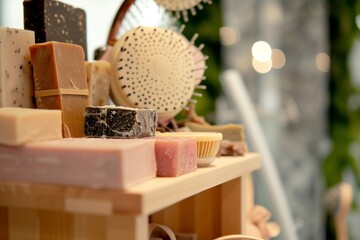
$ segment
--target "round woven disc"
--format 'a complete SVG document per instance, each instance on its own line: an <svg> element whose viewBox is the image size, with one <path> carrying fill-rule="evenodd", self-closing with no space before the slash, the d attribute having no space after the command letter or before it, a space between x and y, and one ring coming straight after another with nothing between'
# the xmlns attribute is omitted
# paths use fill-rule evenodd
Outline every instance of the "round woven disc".
<svg viewBox="0 0 360 240"><path fill-rule="evenodd" d="M166 9L172 11L179 11L191 9L203 1L201 0L155 0L158 4L162 6Z"/></svg>
<svg viewBox="0 0 360 240"><path fill-rule="evenodd" d="M119 105L137 108L149 108L157 111L160 122L169 120L182 110L187 104L193 93L195 85L195 65L191 49L188 42L179 33L169 30L151 27L139 27L126 32L116 43L112 51L111 62L112 60L113 75L111 83L111 92L114 103Z"/></svg>

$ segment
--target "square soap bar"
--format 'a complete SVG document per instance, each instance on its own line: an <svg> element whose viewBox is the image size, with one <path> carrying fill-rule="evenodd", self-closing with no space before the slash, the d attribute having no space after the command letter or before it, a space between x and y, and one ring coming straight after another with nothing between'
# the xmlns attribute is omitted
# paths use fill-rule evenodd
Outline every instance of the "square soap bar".
<svg viewBox="0 0 360 240"><path fill-rule="evenodd" d="M155 139L111 139L89 138L63 138L63 139L29 143L21 147L12 147L0 145L0 180L36 183L56 184L74 186L109 189L118 189L124 190L133 185L152 178L156 177L156 163L154 149Z"/></svg>
<svg viewBox="0 0 360 240"><path fill-rule="evenodd" d="M86 80L86 74L84 54L83 50L79 45L57 42L48 42L32 45L30 48L31 61L34 69L34 79L36 102L38 108L45 109L58 109L62 110L63 116L63 133L64 137L83 137L84 119L84 114L85 108L88 104L88 88Z"/></svg>
<svg viewBox="0 0 360 240"><path fill-rule="evenodd" d="M0 144L13 145L21 145L30 142L43 140L56 139L62 138L62 118L60 110L50 110L36 109L20 108L7 107L3 108L0 108Z"/></svg>
<svg viewBox="0 0 360 240"><path fill-rule="evenodd" d="M157 114L155 110L145 109L140 109L117 106L92 106L86 108L85 115L85 120L84 135L90 137L115 138L142 138L155 136L157 124Z"/></svg>
<svg viewBox="0 0 360 240"><path fill-rule="evenodd" d="M198 161L197 152L196 140L193 138L180 138L156 137L155 150L157 166L157 176L162 177L174 177L182 175L196 170Z"/></svg>
<svg viewBox="0 0 360 240"><path fill-rule="evenodd" d="M40 43L52 41L57 41L80 45L83 49L86 56L87 52L86 25L86 14L83 9L75 8L72 6L59 1L51 0L23 0L24 14L24 28L35 32L36 43Z"/></svg>
<svg viewBox="0 0 360 240"><path fill-rule="evenodd" d="M34 108L34 88L33 77L31 67L29 47L35 43L34 31L30 31L5 27L0 27L0 107L19 107Z"/></svg>

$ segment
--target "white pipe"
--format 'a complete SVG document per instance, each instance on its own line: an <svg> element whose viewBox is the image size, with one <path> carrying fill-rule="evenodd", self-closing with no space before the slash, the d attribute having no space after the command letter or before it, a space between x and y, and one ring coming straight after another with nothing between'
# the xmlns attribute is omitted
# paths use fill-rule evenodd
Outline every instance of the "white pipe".
<svg viewBox="0 0 360 240"><path fill-rule="evenodd" d="M260 153L262 160L262 166L259 171L260 175L263 177L265 186L268 191L272 203L274 208L274 213L281 226L282 232L282 236L287 240L298 240L296 229L282 184L276 167L267 143L247 91L242 78L238 71L232 69L224 71L221 75L221 83L226 96L228 97L237 111L244 121L245 128L249 136L250 140L255 148L254 150Z"/></svg>

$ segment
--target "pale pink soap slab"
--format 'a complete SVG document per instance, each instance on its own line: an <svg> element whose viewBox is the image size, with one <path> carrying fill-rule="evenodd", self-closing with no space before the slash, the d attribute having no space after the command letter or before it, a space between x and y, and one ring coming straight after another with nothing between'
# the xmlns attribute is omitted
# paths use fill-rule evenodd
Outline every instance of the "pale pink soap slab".
<svg viewBox="0 0 360 240"><path fill-rule="evenodd" d="M141 182L156 177L155 139L151 138L137 139L110 139L88 138L65 138L63 139L30 143L20 147L13 147L0 145L0 180L29 182L36 183L45 183L78 186L97 188L118 189L122 190Z"/></svg>
<svg viewBox="0 0 360 240"><path fill-rule="evenodd" d="M195 171L197 168L197 160L198 162L197 153L196 140L191 138L178 138L160 137L156 137L155 150L157 166L157 176L162 177L174 177L182 175L191 172Z"/></svg>

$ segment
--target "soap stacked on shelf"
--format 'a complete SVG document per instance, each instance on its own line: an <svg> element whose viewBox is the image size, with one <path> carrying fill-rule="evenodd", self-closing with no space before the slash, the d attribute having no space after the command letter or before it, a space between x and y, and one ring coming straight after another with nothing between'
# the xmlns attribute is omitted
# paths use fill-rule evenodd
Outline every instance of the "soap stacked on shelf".
<svg viewBox="0 0 360 240"><path fill-rule="evenodd" d="M181 65L187 73L178 68L178 56L171 51L164 56L154 59L155 65L142 64L149 67L143 71L151 71L151 83L163 91L143 89L141 84L131 87L130 75L123 75L122 69L134 63L132 59L120 66L103 61L86 61L86 15L84 11L55 0L30 0L24 2L25 30L0 27L0 180L58 184L86 187L120 189L124 190L133 185L155 177L175 177L195 171L203 159L199 154L201 150L198 136L156 136L159 112L166 122L185 107L195 88L204 79L194 72L197 66L193 61L200 50L192 45L195 40L187 41L180 33L154 28L141 28L130 30L121 41L130 49L124 52L124 45L114 48L124 53L114 56L114 62L118 58L122 62L125 52L129 58L132 56L128 36L134 33L149 37L167 36L169 41L175 40L179 46L175 53L181 53ZM108 105L110 84L114 79L111 72L121 72L116 81L126 79L127 83L121 87L127 98L135 92L139 103L128 107ZM163 69L160 63L170 63L165 59L171 59L171 68ZM140 73L136 76L142 79L143 72L134 68L131 73ZM206 58L201 54L201 64ZM174 68L179 71L168 72ZM165 91L166 100L162 98ZM212 154L211 161L216 158ZM201 65L201 71L206 67ZM184 74L178 77L178 72ZM176 93L176 98L170 98ZM150 102L157 103L151 106Z"/></svg>
<svg viewBox="0 0 360 240"><path fill-rule="evenodd" d="M123 139L81 138L62 138L62 115L60 110L54 110L19 108L0 108L0 180L56 184L96 188L119 189L124 190L133 185L156 177L156 171L155 138ZM150 128L156 129L155 125Z"/></svg>
<svg viewBox="0 0 360 240"><path fill-rule="evenodd" d="M55 0L32 0L24 2L25 27L29 30L0 27L0 161L0 180L19 181L60 184L90 187L123 189L156 176L155 139L141 136L137 139L118 139L84 138L84 113L87 106L99 106L109 104L110 63L101 61L85 62L86 42L85 12ZM156 120L151 122L150 126L154 135L156 127ZM117 125L125 125L124 121ZM120 120L115 117L114 122Z"/></svg>
<svg viewBox="0 0 360 240"><path fill-rule="evenodd" d="M85 114L85 126L84 133L86 137L109 138L138 138L155 137L155 133L157 124L157 114L155 110L145 109L136 109L127 107L115 106L104 106L102 107L87 107ZM197 147L195 138L156 137L154 147L157 169L157 176L162 177L176 177L196 170L198 161L197 152Z"/></svg>

